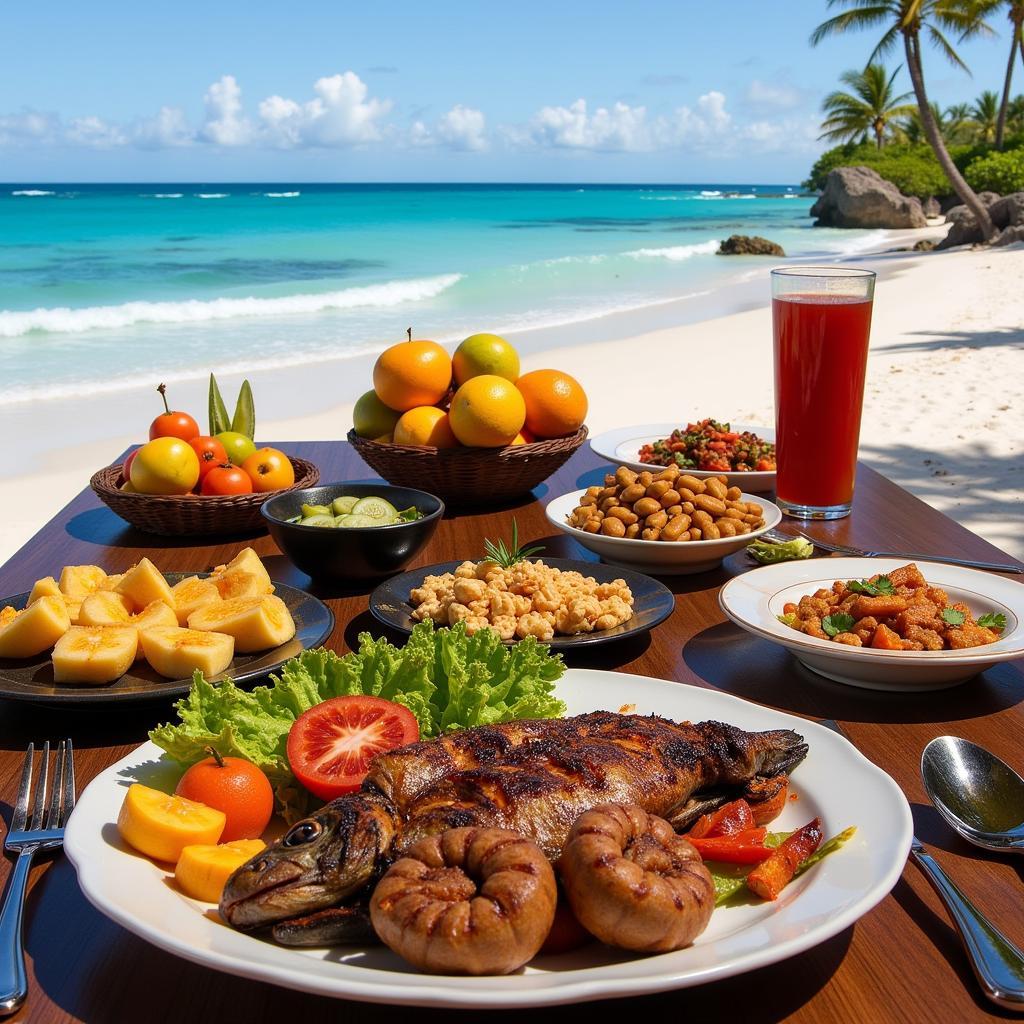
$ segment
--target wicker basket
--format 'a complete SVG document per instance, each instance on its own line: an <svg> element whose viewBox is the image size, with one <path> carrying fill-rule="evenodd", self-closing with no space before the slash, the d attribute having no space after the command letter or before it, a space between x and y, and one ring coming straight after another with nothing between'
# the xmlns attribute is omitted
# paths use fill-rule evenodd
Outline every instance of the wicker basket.
<svg viewBox="0 0 1024 1024"><path fill-rule="evenodd" d="M276 492L223 496L173 496L140 494L119 490L124 481L121 465L113 465L95 472L90 482L93 492L115 513L136 528L147 533L171 536L230 534L266 529L260 513L261 505ZM290 457L295 473L295 483L289 490L315 486L319 480L319 469L302 458Z"/></svg>
<svg viewBox="0 0 1024 1024"><path fill-rule="evenodd" d="M575 434L566 437L501 448L455 448L445 449L380 442L360 437L350 430L347 439L367 464L391 484L416 488L435 494L450 504L477 505L501 501L526 494L557 470L586 440L589 432L584 424Z"/></svg>

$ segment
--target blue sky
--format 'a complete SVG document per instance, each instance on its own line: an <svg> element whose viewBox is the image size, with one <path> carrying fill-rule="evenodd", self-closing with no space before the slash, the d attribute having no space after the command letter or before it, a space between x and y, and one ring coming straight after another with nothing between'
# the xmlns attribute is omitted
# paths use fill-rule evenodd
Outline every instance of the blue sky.
<svg viewBox="0 0 1024 1024"><path fill-rule="evenodd" d="M865 33L810 48L807 36L826 13L824 0L629 2L557 0L399 2L203 3L181 0L172 5L102 0L94 4L57 0L44 6L7 7L0 46L0 181L226 181L249 180L787 182L800 180L823 145L817 141L820 102L843 69L861 66L875 40ZM1007 53L1003 37L964 44L961 51L974 72L973 79L951 68L933 51L927 54L926 73L933 97L945 106L1000 87Z"/></svg>

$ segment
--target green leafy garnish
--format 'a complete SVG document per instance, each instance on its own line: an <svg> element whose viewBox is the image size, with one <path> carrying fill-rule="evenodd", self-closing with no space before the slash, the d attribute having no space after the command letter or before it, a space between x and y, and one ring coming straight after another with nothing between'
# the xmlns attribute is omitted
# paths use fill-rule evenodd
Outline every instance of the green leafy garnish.
<svg viewBox="0 0 1024 1024"><path fill-rule="evenodd" d="M511 546L506 546L504 541L500 540L495 544L490 539L485 540L484 549L486 558L504 568L508 568L521 561L544 550L543 546L526 547L520 548L519 542L517 521L513 518L511 536Z"/></svg>
<svg viewBox="0 0 1024 1024"><path fill-rule="evenodd" d="M797 619L796 613L787 613L785 614L781 614L777 616L778 621L787 626L794 627L796 623Z"/></svg>
<svg viewBox="0 0 1024 1024"><path fill-rule="evenodd" d="M411 522L423 518L423 514L414 506L411 506L397 513L397 520L401 522Z"/></svg>
<svg viewBox="0 0 1024 1024"><path fill-rule="evenodd" d="M754 559L761 564L772 564L785 561L808 558L813 554L814 544L801 536L792 540L783 542L764 540L756 540L747 545L746 552Z"/></svg>
<svg viewBox="0 0 1024 1024"><path fill-rule="evenodd" d="M998 631L1004 630L1006 626L1006 616L1002 613L985 613L977 619L977 625Z"/></svg>
<svg viewBox="0 0 1024 1024"><path fill-rule="evenodd" d="M891 579L886 575L881 575L876 580L872 581L866 579L858 581L850 580L847 584L847 589L852 592L869 596L893 595L895 591Z"/></svg>
<svg viewBox="0 0 1024 1024"><path fill-rule="evenodd" d="M404 704L417 717L423 739L449 730L519 719L561 717L567 709L551 690L565 669L561 659L531 637L506 648L496 631L487 628L467 637L464 625L435 629L430 620L416 625L404 648L362 632L358 650L342 657L325 648L306 651L287 662L268 684L245 691L228 679L214 687L197 671L189 693L175 704L178 720L152 730L149 737L175 760L187 766L205 757L205 747L212 745L223 755L239 756L261 767L274 786L279 806L289 821L309 810L309 796L295 782L286 755L286 739L293 722L309 708L333 697L367 694Z"/></svg>
<svg viewBox="0 0 1024 1024"><path fill-rule="evenodd" d="M849 632L855 624L855 620L853 616L847 613L834 613L822 619L822 628L829 637L834 637L841 633Z"/></svg>
<svg viewBox="0 0 1024 1024"><path fill-rule="evenodd" d="M945 607L941 613L941 617L946 624L952 626L958 626L963 624L966 618L965 613L953 607Z"/></svg>

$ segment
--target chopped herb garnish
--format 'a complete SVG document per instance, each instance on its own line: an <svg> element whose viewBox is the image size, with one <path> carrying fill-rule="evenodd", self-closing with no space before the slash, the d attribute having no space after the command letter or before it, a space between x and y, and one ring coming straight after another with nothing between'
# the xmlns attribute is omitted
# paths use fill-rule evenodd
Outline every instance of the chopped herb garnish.
<svg viewBox="0 0 1024 1024"><path fill-rule="evenodd" d="M955 608L947 607L941 611L941 617L946 624L952 626L959 626L963 624L966 618L965 613Z"/></svg>
<svg viewBox="0 0 1024 1024"><path fill-rule="evenodd" d="M797 617L796 613L789 613L785 614L781 614L777 616L778 620L783 624L789 627L794 627L797 621Z"/></svg>
<svg viewBox="0 0 1024 1024"><path fill-rule="evenodd" d="M869 596L894 595L895 590L891 580L887 575L881 575L873 581L866 579L858 581L852 580L847 583L848 591Z"/></svg>
<svg viewBox="0 0 1024 1024"><path fill-rule="evenodd" d="M1001 613L985 613L977 619L977 625L998 631L1004 630L1006 626L1006 616Z"/></svg>
<svg viewBox="0 0 1024 1024"><path fill-rule="evenodd" d="M517 521L513 518L511 536L511 546L507 546L503 540L499 540L496 544L487 539L484 544L485 557L504 568L509 568L513 565L527 558L544 550L544 546L525 547L519 548L518 528Z"/></svg>
<svg viewBox="0 0 1024 1024"><path fill-rule="evenodd" d="M847 613L834 613L822 619L822 627L825 633L830 637L834 637L841 633L849 632L855 624L855 620L853 616Z"/></svg>

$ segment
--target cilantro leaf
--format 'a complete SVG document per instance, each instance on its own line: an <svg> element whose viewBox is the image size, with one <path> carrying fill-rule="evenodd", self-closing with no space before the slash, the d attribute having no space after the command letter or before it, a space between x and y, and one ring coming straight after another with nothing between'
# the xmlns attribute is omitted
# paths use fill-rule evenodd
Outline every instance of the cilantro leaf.
<svg viewBox="0 0 1024 1024"><path fill-rule="evenodd" d="M847 585L848 591L869 596L893 595L895 590L891 580L887 575L882 575L872 582L866 579L858 581L848 581Z"/></svg>
<svg viewBox="0 0 1024 1024"><path fill-rule="evenodd" d="M825 617L822 621L822 627L825 633L830 637L834 637L840 633L849 632L855 623L854 617L847 613L834 613Z"/></svg>
<svg viewBox="0 0 1024 1024"><path fill-rule="evenodd" d="M977 625L987 628L1000 631L1004 630L1006 626L1006 618L1004 614L1000 613L986 613L977 619Z"/></svg>
<svg viewBox="0 0 1024 1024"><path fill-rule="evenodd" d="M965 613L955 608L947 607L942 610L941 617L946 624L952 626L958 626L963 624L966 618Z"/></svg>

